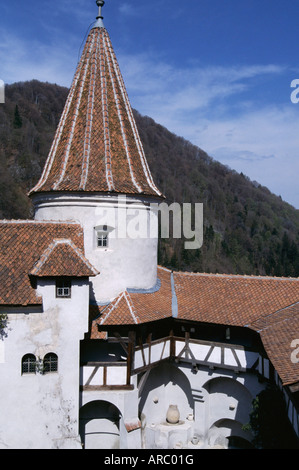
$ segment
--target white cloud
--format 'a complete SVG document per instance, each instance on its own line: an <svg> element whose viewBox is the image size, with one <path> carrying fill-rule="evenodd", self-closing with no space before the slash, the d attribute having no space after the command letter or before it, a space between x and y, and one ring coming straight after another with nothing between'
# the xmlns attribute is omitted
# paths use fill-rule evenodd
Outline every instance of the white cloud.
<svg viewBox="0 0 299 470"><path fill-rule="evenodd" d="M299 136L298 132L299 124L299 108L287 106L283 108L272 106L249 112L235 119L227 117L219 120L205 120L203 127L196 132L196 126L190 127L189 136L191 141L206 151L217 160L227 165L236 171L241 172L265 186L299 209L298 188L299 160Z"/></svg>
<svg viewBox="0 0 299 470"><path fill-rule="evenodd" d="M55 43L47 45L33 40L29 43L22 40L16 35L1 29L0 32L0 48L1 78L6 83L36 79L38 80L51 82L66 86L70 86L76 65L76 59L74 56L73 49L70 44L61 48L61 43Z"/></svg>
<svg viewBox="0 0 299 470"><path fill-rule="evenodd" d="M299 208L296 177L298 173L299 125L299 104L282 107L256 105L250 92L255 88L256 80L261 81L268 77L279 76L285 72L285 67L273 65L255 65L235 67L201 67L197 65L180 69L156 56L144 55L135 56L118 54L118 58L132 105L143 114L150 116L176 134L184 137L208 152L211 156L261 183ZM36 39L25 42L16 33L2 28L0 32L0 47L1 79L7 83L34 79L70 86L75 70L79 51L78 38L70 37L66 43L56 39L58 35L53 35L53 42L44 44ZM67 8L69 0L61 6ZM122 8L130 6L125 3Z"/></svg>
<svg viewBox="0 0 299 470"><path fill-rule="evenodd" d="M132 6L131 4L127 3L122 3L119 8L119 11L121 15L131 16L135 16L138 15L138 11L137 8Z"/></svg>
<svg viewBox="0 0 299 470"><path fill-rule="evenodd" d="M297 177L299 169L299 109L289 103L284 106L262 105L252 98L256 79L260 81L280 75L286 71L285 67L275 65L228 67L195 67L188 69L178 69L163 62L155 61L143 56L135 57L126 56L119 58L125 81L132 104L140 113L148 115L176 134L182 136L201 148L219 161L259 182L284 199L299 208L299 201Z"/></svg>
<svg viewBox="0 0 299 470"><path fill-rule="evenodd" d="M134 106L142 112L147 109L146 114L153 113L164 121L166 116L172 115L175 120L176 113L188 112L188 113L210 107L214 102L219 110L221 106L229 97L245 91L252 86L252 80L257 77L282 73L285 69L276 65L232 67L192 67L184 69L180 69L148 56L131 56L125 55L118 57L129 93L134 98Z"/></svg>

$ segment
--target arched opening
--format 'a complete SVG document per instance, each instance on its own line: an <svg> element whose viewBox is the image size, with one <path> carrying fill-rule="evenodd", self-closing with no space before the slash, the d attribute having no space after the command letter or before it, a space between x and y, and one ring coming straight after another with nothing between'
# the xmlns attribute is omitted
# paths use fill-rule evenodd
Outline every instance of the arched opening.
<svg viewBox="0 0 299 470"><path fill-rule="evenodd" d="M252 436L250 432L243 429L242 423L232 419L223 419L214 423L211 427L209 431L209 439L208 443L210 447L214 448L219 447L217 448L245 449L253 447L251 443Z"/></svg>
<svg viewBox="0 0 299 470"><path fill-rule="evenodd" d="M204 386L208 393L209 409L209 427L214 423L224 418L233 419L244 424L249 423L249 417L252 407L252 396L248 389L240 382L234 379L226 377L218 377L208 381Z"/></svg>
<svg viewBox="0 0 299 470"><path fill-rule="evenodd" d="M88 403L80 409L79 426L79 430L83 447L86 449L118 449L120 446L120 422L121 414L118 408L109 402L101 400L97 400Z"/></svg>
<svg viewBox="0 0 299 470"><path fill-rule="evenodd" d="M192 392L189 380L183 372L175 366L168 363L163 363L152 369L144 385L139 405L140 416L145 419L148 424L165 422L167 412L169 405L177 405L180 413L180 419L185 420L188 415L194 411L194 401L192 396Z"/></svg>

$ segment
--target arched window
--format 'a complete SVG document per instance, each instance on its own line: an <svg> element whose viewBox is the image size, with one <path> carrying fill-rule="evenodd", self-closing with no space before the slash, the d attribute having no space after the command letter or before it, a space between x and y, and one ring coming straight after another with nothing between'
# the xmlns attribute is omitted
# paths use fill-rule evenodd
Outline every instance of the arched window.
<svg viewBox="0 0 299 470"><path fill-rule="evenodd" d="M52 352L45 355L43 363L43 367L44 373L57 372L58 368L58 357L54 352L53 354Z"/></svg>
<svg viewBox="0 0 299 470"><path fill-rule="evenodd" d="M36 357L32 354L26 354L22 359L22 374L35 373L36 373Z"/></svg>

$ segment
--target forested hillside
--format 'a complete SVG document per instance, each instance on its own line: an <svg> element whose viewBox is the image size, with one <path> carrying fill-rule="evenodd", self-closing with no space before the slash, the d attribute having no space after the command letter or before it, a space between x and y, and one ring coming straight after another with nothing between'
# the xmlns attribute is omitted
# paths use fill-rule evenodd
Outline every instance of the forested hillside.
<svg viewBox="0 0 299 470"><path fill-rule="evenodd" d="M200 250L183 250L183 240L159 240L159 263L175 269L207 272L271 275L278 276L299 276L299 211L272 194L268 189L212 159L202 150L182 138L176 136L150 118L142 116L135 110L136 120L145 151L155 182L167 198L167 202L202 202L204 209L204 243ZM6 86L6 103L0 105L0 218L31 218L33 214L31 203L26 193L37 181L43 168L64 104L68 89L55 85L33 81Z"/></svg>

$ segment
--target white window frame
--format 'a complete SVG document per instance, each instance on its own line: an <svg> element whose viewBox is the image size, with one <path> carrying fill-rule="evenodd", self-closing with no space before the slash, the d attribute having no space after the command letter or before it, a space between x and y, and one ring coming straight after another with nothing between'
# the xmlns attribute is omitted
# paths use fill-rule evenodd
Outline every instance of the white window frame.
<svg viewBox="0 0 299 470"><path fill-rule="evenodd" d="M57 278L55 287L56 293L56 298L71 298L71 289L72 285L71 280L65 279L58 279Z"/></svg>
<svg viewBox="0 0 299 470"><path fill-rule="evenodd" d="M97 235L97 247L100 248L107 248L109 243L108 240L108 232L99 232L98 230Z"/></svg>
<svg viewBox="0 0 299 470"><path fill-rule="evenodd" d="M114 230L114 227L112 227L105 225L94 226L95 234L95 245L96 249L105 250L110 249L109 237L110 233Z"/></svg>

